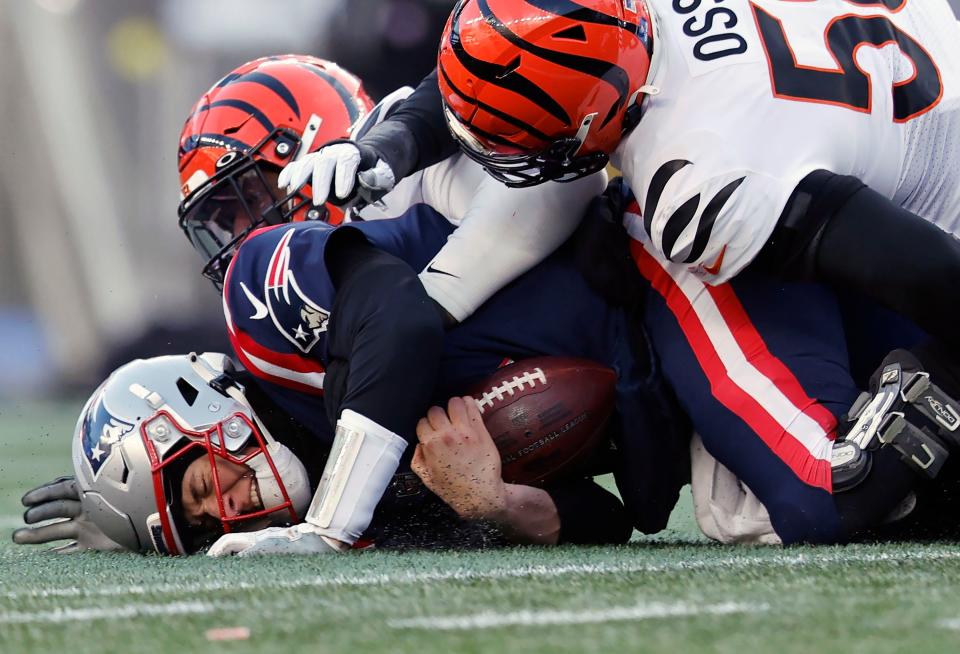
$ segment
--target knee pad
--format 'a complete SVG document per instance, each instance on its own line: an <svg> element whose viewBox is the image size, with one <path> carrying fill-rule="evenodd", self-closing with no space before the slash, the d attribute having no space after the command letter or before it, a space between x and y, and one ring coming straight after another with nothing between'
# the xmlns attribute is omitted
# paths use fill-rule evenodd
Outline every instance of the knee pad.
<svg viewBox="0 0 960 654"><path fill-rule="evenodd" d="M831 463L835 493L849 490L860 484L870 474L872 455L880 449L890 447L898 452L902 461L921 477L932 479L937 477L948 457L950 448L960 446L960 404L932 382L929 373L923 371L915 357L905 350L896 350L889 355L871 385L877 387L873 393L862 393L849 412L845 431L834 444Z"/></svg>

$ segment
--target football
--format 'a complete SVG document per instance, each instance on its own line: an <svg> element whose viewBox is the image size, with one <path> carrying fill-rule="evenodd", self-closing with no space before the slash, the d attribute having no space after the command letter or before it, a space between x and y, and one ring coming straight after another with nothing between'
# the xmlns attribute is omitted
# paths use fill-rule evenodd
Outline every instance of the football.
<svg viewBox="0 0 960 654"><path fill-rule="evenodd" d="M484 422L502 456L504 480L509 483L542 486L575 470L603 441L606 424L614 408L616 373L611 369L589 360L563 357L540 357L518 361L499 369L472 393L482 413Z"/></svg>

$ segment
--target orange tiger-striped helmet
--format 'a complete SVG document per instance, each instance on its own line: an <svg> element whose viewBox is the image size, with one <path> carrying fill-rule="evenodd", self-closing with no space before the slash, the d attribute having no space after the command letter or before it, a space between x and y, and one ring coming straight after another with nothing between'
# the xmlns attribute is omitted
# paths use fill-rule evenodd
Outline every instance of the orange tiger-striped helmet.
<svg viewBox="0 0 960 654"><path fill-rule="evenodd" d="M374 107L358 78L332 62L309 56L287 55L261 58L242 65L213 85L194 105L181 133L178 157L181 187L180 226L206 262L202 273L219 287L237 245L254 229L265 224L304 220L324 220L336 224L343 220L343 210L328 204L323 207L312 206L309 185L286 196L276 189L276 176L285 165L333 140L347 138L352 128Z"/></svg>
<svg viewBox="0 0 960 654"><path fill-rule="evenodd" d="M602 169L623 135L639 121L639 96L648 74L653 43L651 17L644 0L459 0L446 26L438 57L439 82L448 126L466 154L484 166L491 175L510 186L530 186L550 180L570 181Z"/></svg>

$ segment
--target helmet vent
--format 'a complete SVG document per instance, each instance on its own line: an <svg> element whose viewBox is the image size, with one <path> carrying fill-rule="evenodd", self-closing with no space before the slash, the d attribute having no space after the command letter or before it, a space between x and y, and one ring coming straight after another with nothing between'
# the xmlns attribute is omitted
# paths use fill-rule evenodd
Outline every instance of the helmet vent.
<svg viewBox="0 0 960 654"><path fill-rule="evenodd" d="M575 25L575 26L568 28L554 34L552 38L572 40L583 42L587 41L586 33L582 25Z"/></svg>
<svg viewBox="0 0 960 654"><path fill-rule="evenodd" d="M128 480L129 474L129 469L124 462L124 467L121 476L120 480L121 484L126 485Z"/></svg>
<svg viewBox="0 0 960 654"><path fill-rule="evenodd" d="M506 77L514 72L519 68L521 61L521 57L518 55L506 65L500 73L496 75L497 79L502 79Z"/></svg>
<svg viewBox="0 0 960 654"><path fill-rule="evenodd" d="M184 399L189 406L193 406L200 392L186 380L182 376L177 380L176 385Z"/></svg>

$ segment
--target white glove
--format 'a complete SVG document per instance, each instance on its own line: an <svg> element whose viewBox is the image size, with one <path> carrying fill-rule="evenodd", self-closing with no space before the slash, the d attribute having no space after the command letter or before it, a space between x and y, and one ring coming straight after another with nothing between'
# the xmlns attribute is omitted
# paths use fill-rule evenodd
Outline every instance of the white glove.
<svg viewBox="0 0 960 654"><path fill-rule="evenodd" d="M288 527L272 527L253 532L238 532L226 534L218 539L206 553L213 557L236 555L241 557L259 555L294 555L338 553L348 550L349 546L334 539L321 535L319 529L307 523L303 523Z"/></svg>
<svg viewBox="0 0 960 654"><path fill-rule="evenodd" d="M58 518L57 522L17 529L11 537L16 544L40 544L69 539L68 543L49 549L57 553L72 553L89 550L106 551L119 551L125 549L107 537L87 515L82 506L75 478L68 475L55 479L25 493L21 500L27 510L24 514L24 521L28 526Z"/></svg>
<svg viewBox="0 0 960 654"><path fill-rule="evenodd" d="M281 172L278 179L278 187L292 193L309 181L311 186L314 205L321 205L329 200L337 205L372 204L378 201L396 185L395 175L389 166L372 148L353 142L341 142L324 147L313 153L308 154L286 166ZM331 183L333 194L331 198Z"/></svg>

